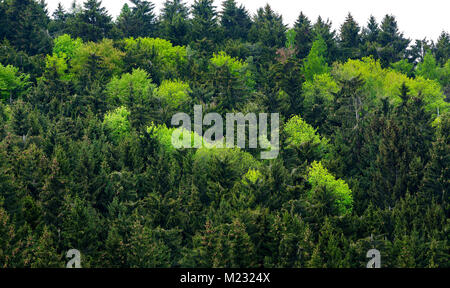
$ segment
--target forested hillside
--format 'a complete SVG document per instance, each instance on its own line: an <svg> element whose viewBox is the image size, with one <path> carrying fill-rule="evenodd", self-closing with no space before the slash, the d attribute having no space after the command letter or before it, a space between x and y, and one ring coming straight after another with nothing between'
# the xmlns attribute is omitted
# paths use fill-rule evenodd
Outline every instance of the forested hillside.
<svg viewBox="0 0 450 288"><path fill-rule="evenodd" d="M114 20L100 1L90 0L67 7L61 5L50 14L44 1L26 0L0 0L0 267L65 267L67 250L80 250L84 267L366 267L368 249L376 248L381 252L382 267L449 267L450 115L450 35L444 30L438 39L412 40L404 37L394 15L357 24L350 13L336 32L325 16L312 19L300 12L294 27L288 28L281 16L268 5L259 9L254 15L233 0L227 0L217 7L212 0L196 0L192 6L180 0L167 0L160 12L151 1L132 0ZM280 113L280 150L277 159L261 160L260 149L175 149L170 142L173 115L181 111L193 116L195 105L201 105L204 113Z"/></svg>

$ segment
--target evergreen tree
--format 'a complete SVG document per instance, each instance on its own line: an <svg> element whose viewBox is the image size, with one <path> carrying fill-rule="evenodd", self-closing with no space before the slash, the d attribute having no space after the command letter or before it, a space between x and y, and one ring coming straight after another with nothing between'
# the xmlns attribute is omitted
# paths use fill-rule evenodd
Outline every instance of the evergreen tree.
<svg viewBox="0 0 450 288"><path fill-rule="evenodd" d="M432 145L433 145L430 154L431 158L427 165L423 181L423 187L422 189L425 193L426 201L435 200L439 203L448 211L448 192L450 188L450 174L448 166L450 154L450 140L448 136L450 131L450 117L446 114L439 117L439 120L436 131L436 138Z"/></svg>
<svg viewBox="0 0 450 288"><path fill-rule="evenodd" d="M69 16L69 15L60 2L59 2L57 7L53 13L51 22L49 24L49 31L50 33L53 37L61 35L65 33L67 28L66 27L66 21L68 20Z"/></svg>
<svg viewBox="0 0 450 288"><path fill-rule="evenodd" d="M175 45L185 45L189 42L190 24L188 17L189 15L189 10L185 3L182 2L182 0L167 0L164 2L164 6L161 12L161 32L165 39L169 40Z"/></svg>
<svg viewBox="0 0 450 288"><path fill-rule="evenodd" d="M336 37L336 31L332 29L332 22L328 20L325 23L320 16L319 16L316 22L313 26L313 31L315 40L319 36L324 40L326 45L327 51L326 61L331 63L338 59L338 53Z"/></svg>
<svg viewBox="0 0 450 288"><path fill-rule="evenodd" d="M377 21L373 15L371 15L367 24L367 27L362 28L361 38L362 42L361 51L361 56L371 56L376 59L380 58L378 56L378 36L380 32L380 30Z"/></svg>
<svg viewBox="0 0 450 288"><path fill-rule="evenodd" d="M145 1L141 0L131 0L133 7L130 9L126 3L122 9L122 12L118 19L118 27L124 37L152 37L156 35L157 27L156 16L153 11L155 6L152 2Z"/></svg>
<svg viewBox="0 0 450 288"><path fill-rule="evenodd" d="M359 57L360 36L359 31L360 33L360 27L356 22L351 14L349 13L345 21L342 25L340 29L340 44L342 59L346 59L350 58L351 59Z"/></svg>
<svg viewBox="0 0 450 288"><path fill-rule="evenodd" d="M440 65L444 65L448 60L450 57L450 36L448 32L443 31L440 35L436 43L435 48L435 55L436 59Z"/></svg>
<svg viewBox="0 0 450 288"><path fill-rule="evenodd" d="M83 7L82 11L76 13L75 16L68 21L68 28L73 37L79 37L86 41L98 41L108 37L111 30L113 26L111 20L113 19L108 14L106 8L102 7L102 1L98 0L87 0L83 3Z"/></svg>
<svg viewBox="0 0 450 288"><path fill-rule="evenodd" d="M310 20L301 12L295 24L294 25L294 29L296 33L295 42L297 53L297 58L301 59L305 58L308 54L312 46L312 43L314 39L312 30L312 26Z"/></svg>
<svg viewBox="0 0 450 288"><path fill-rule="evenodd" d="M192 13L192 25L191 36L193 41L201 40L205 38L217 43L222 38L218 35L219 29L216 8L213 4L213 0L195 0L194 4L193 4L191 9Z"/></svg>
<svg viewBox="0 0 450 288"><path fill-rule="evenodd" d="M2 1L1 4L4 10L6 22L6 26L0 31L3 32L0 37L8 39L18 50L22 50L31 55L50 52L51 46L51 42L50 35L48 35L47 28L50 20L44 7L41 3L34 0L14 0L12 1Z"/></svg>
<svg viewBox="0 0 450 288"><path fill-rule="evenodd" d="M270 48L280 48L285 46L286 39L286 35L287 27L283 23L282 16L273 11L271 7L267 4L264 8L259 8L253 20L253 25L249 33L249 39L254 42L261 42L266 46Z"/></svg>
<svg viewBox="0 0 450 288"><path fill-rule="evenodd" d="M381 47L379 54L381 62L384 67L387 67L389 63L397 62L405 57L406 49L411 41L403 37L403 34L399 32L399 31L395 17L390 15L386 15L382 20L380 32L377 40Z"/></svg>
<svg viewBox="0 0 450 288"><path fill-rule="evenodd" d="M238 39L247 40L248 34L252 23L248 12L243 5L237 6L236 0L227 0L222 3L223 7L220 18L221 26L224 32L223 36L227 39Z"/></svg>

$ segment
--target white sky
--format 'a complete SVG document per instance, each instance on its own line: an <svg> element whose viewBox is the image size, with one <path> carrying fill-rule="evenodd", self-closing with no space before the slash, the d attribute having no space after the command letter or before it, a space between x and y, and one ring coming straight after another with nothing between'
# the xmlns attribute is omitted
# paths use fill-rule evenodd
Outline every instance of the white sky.
<svg viewBox="0 0 450 288"><path fill-rule="evenodd" d="M285 24L292 26L301 11L314 22L319 14L325 19L329 18L333 23L334 28L338 29L340 25L344 22L346 16L350 11L360 26L365 26L370 15L374 15L379 23L385 14L392 14L396 17L400 30L407 37L414 39L421 39L425 38L435 40L439 37L440 33L444 30L450 33L450 1L446 0L368 0L266 0L236 0L236 2L241 3L249 10L251 14L254 14L258 8L264 6L268 2L277 13L282 14ZM118 0L102 0L103 6L106 7L110 14L115 17L119 14L123 4L130 1ZM56 7L58 2L62 3L67 10L74 0L47 0L50 15ZM158 14L163 5L164 0L147 0L155 3ZM215 0L215 4L220 11L221 5L223 0ZM185 3L192 4L195 0L185 0ZM79 4L85 0L77 0Z"/></svg>

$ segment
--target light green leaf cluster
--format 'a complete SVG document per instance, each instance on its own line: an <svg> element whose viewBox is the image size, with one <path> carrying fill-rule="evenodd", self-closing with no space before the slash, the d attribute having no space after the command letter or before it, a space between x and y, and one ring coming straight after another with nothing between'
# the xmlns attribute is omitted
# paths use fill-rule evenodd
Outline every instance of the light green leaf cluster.
<svg viewBox="0 0 450 288"><path fill-rule="evenodd" d="M314 75L329 73L329 68L326 59L327 47L325 42L322 37L318 36L318 38L314 41L310 52L306 58L303 68L304 75L306 80L312 81L314 79Z"/></svg>
<svg viewBox="0 0 450 288"><path fill-rule="evenodd" d="M339 86L333 78L328 72L324 74L318 74L314 75L312 81L305 81L303 85L303 89L304 103L306 109L311 109L313 104L316 102L316 98L320 98L323 99L325 104L331 104L334 99L334 93L337 93L339 90Z"/></svg>
<svg viewBox="0 0 450 288"><path fill-rule="evenodd" d="M83 45L83 41L79 38L73 40L70 35L64 34L54 39L53 54L46 57L46 69L55 68L58 75L62 80L70 80L71 76L69 73L69 63L72 58L76 55Z"/></svg>
<svg viewBox="0 0 450 288"><path fill-rule="evenodd" d="M83 45L83 41L79 38L73 39L70 35L66 34L64 34L54 39L53 55L70 59L72 59L82 46Z"/></svg>
<svg viewBox="0 0 450 288"><path fill-rule="evenodd" d="M133 51L140 51L145 52L151 54L155 54L156 58L154 61L156 66L159 67L167 72L166 74L175 74L179 66L186 63L186 48L183 46L173 46L171 42L163 39L157 38L144 38L140 37L135 39L136 38L130 38L124 39L126 52Z"/></svg>
<svg viewBox="0 0 450 288"><path fill-rule="evenodd" d="M387 97L391 103L395 105L401 102L400 93L400 88L404 82L410 90L411 97L420 97L425 103L425 108L435 114L438 108L442 111L449 111L450 105L444 101L445 97L443 93L442 88L438 82L434 80L424 78L420 76L413 79L397 71L390 69L383 69L379 62L370 57L366 57L361 60L349 60L345 63L338 63L333 67L332 75L337 79L350 79L354 77L360 76L365 82L364 86L362 90L368 100L370 106L377 105L382 98Z"/></svg>
<svg viewBox="0 0 450 288"><path fill-rule="evenodd" d="M103 124L110 134L113 139L117 143L127 137L130 133L131 129L131 125L129 121L128 117L131 113L126 109L127 108L123 106L107 113L104 118Z"/></svg>
<svg viewBox="0 0 450 288"><path fill-rule="evenodd" d="M412 76L412 73L414 68L414 64L409 62L408 61L407 59L403 59L394 63L391 63L390 67L394 70L403 74L407 75L408 77Z"/></svg>
<svg viewBox="0 0 450 288"><path fill-rule="evenodd" d="M67 54L62 53L58 55L56 54L51 55L47 55L46 60L46 69L55 68L58 75L62 80L70 80L69 68L68 59L66 55Z"/></svg>
<svg viewBox="0 0 450 288"><path fill-rule="evenodd" d="M336 179L333 175L329 173L327 169L322 166L321 162L314 161L308 171L307 180L312 186L310 193L312 193L316 187L321 186L327 190L332 192L336 197L336 201L335 203L340 215L343 215L352 212L353 205L353 201L352 192L346 183L341 179Z"/></svg>
<svg viewBox="0 0 450 288"><path fill-rule="evenodd" d="M152 82L148 73L144 70L137 68L139 69L133 69L132 73L123 74L119 77L115 75L106 87L106 91L108 96L108 100L111 104L120 105L126 104L128 102L130 94L133 93L134 97L144 99L150 96L155 86Z"/></svg>
<svg viewBox="0 0 450 288"><path fill-rule="evenodd" d="M72 66L71 72L74 74L79 74L87 65L90 56L94 54L101 58L101 66L102 70L107 71L112 75L120 75L123 69L123 58L125 53L121 51L114 47L114 42L110 39L104 39L100 42L92 42L84 43L75 53L71 62Z"/></svg>
<svg viewBox="0 0 450 288"><path fill-rule="evenodd" d="M183 103L189 100L189 84L183 82L179 80L164 80L158 88L156 89L155 94L159 97L163 98L166 102L172 109L176 109L180 107Z"/></svg>
<svg viewBox="0 0 450 288"><path fill-rule="evenodd" d="M262 176L262 175L260 171L256 169L249 169L247 173L244 176L242 181L244 184L249 183L255 184L259 178L260 180Z"/></svg>
<svg viewBox="0 0 450 288"><path fill-rule="evenodd" d="M166 152L173 153L177 150L175 147L182 147L183 141L183 134L186 130L182 128L169 128L165 125L156 125L152 124L147 128L147 132L151 134L156 137L163 148ZM193 147L195 143L202 143L202 146L205 147L209 145L201 136L191 130L189 133L191 138L191 147ZM179 132L180 137L174 139L175 142L173 144L172 136L176 129L180 129L181 134Z"/></svg>
<svg viewBox="0 0 450 288"><path fill-rule="evenodd" d="M254 76L247 63L237 58L230 57L225 51L221 51L218 53L214 53L212 58L210 60L210 64L216 67L220 67L227 66L231 74L242 79L245 83L248 88L253 89L255 86L255 81Z"/></svg>
<svg viewBox="0 0 450 288"><path fill-rule="evenodd" d="M284 126L284 130L287 135L287 141L289 144L289 146L297 147L301 147L308 144L318 145L319 152L326 152L328 145L328 140L317 133L317 129L314 128L303 120L300 116L296 115L291 118Z"/></svg>
<svg viewBox="0 0 450 288"><path fill-rule="evenodd" d="M289 49L295 49L295 46L296 30L292 28L288 30L287 29L286 36L286 42L285 47Z"/></svg>
<svg viewBox="0 0 450 288"><path fill-rule="evenodd" d="M260 162L253 157L250 153L243 151L238 148L220 148L208 147L204 147L197 150L194 156L195 165L198 165L198 167L208 167L207 163L214 158L218 159L223 160L227 158L241 175L243 175L251 169L256 169L260 168Z"/></svg>
<svg viewBox="0 0 450 288"><path fill-rule="evenodd" d="M213 57L210 60L211 64L212 64L218 67L221 67L225 65L229 68L230 72L236 76L240 75L244 68L248 65L239 59L229 56L226 52L222 51L218 52L220 53L214 53Z"/></svg>
<svg viewBox="0 0 450 288"><path fill-rule="evenodd" d="M27 74L20 73L18 68L11 65L3 66L0 62L0 95L1 99L7 100L11 97L15 97L20 95L26 92L30 84L29 79L29 75Z"/></svg>

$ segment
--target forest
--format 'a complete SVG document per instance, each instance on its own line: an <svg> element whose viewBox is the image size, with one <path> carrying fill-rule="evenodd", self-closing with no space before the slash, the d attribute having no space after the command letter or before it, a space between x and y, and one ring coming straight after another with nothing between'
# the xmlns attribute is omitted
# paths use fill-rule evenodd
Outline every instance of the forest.
<svg viewBox="0 0 450 288"><path fill-rule="evenodd" d="M66 253L71 249L80 250L82 268L365 268L368 261L366 254L370 249L380 250L382 268L450 268L449 226L450 156L450 34L443 30L438 39L410 39L404 36L394 15L386 14L381 20L371 16L366 23L357 23L350 12L336 30L326 14L313 20L300 11L292 28L283 22L283 17L268 4L253 14L234 0L195 0L191 6L181 0L166 0L159 12L152 1L132 0L124 5L118 17L113 18L100 0L90 0L65 6L61 4L51 14L44 0L0 0L0 268L65 268L67 262ZM276 159L260 159L261 149L242 148L222 149L217 148L175 149L171 142L173 114L181 112L194 116L194 105L201 105L204 113L217 113L225 118L226 113L279 113L280 152Z"/></svg>

